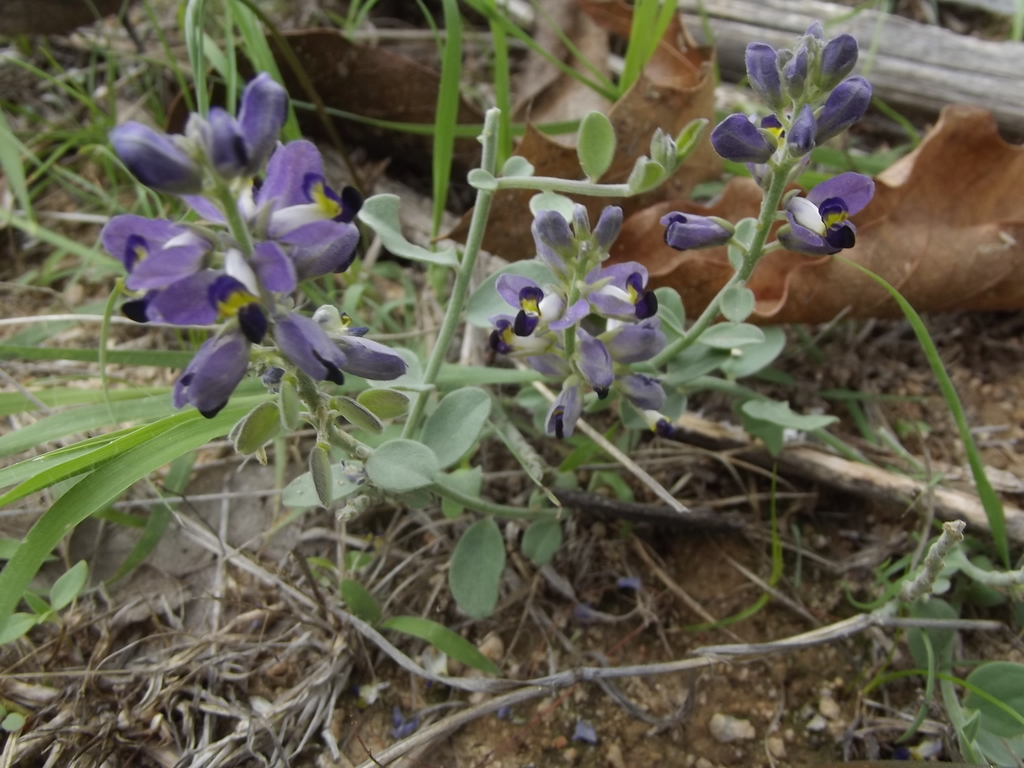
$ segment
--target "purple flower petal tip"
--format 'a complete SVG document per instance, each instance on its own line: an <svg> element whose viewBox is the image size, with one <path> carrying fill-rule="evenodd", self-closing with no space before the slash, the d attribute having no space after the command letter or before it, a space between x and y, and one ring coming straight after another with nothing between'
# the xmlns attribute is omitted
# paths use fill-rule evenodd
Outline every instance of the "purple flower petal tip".
<svg viewBox="0 0 1024 768"><path fill-rule="evenodd" d="M725 159L741 163L765 163L774 154L774 148L765 138L760 131L745 115L736 113L727 117L711 132L711 142L716 152Z"/></svg>
<svg viewBox="0 0 1024 768"><path fill-rule="evenodd" d="M780 74L778 67L778 52L768 44L755 42L748 45L745 54L745 61L749 82L754 91L774 110L781 109L783 102L783 98Z"/></svg>
<svg viewBox="0 0 1024 768"><path fill-rule="evenodd" d="M713 247L726 244L731 240L733 233L715 221L710 218L677 212L672 212L662 218L661 223L666 226L664 239L667 245L678 250L686 250Z"/></svg>
<svg viewBox="0 0 1024 768"><path fill-rule="evenodd" d="M115 151L124 164L141 183L157 191L176 194L198 193L202 188L202 174L199 167L169 136L135 122L129 122L112 130L109 137Z"/></svg>

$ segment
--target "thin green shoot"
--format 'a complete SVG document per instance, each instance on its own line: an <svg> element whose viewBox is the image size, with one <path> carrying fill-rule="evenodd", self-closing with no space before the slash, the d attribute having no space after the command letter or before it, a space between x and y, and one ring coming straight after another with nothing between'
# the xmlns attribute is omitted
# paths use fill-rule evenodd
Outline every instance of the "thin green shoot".
<svg viewBox="0 0 1024 768"><path fill-rule="evenodd" d="M501 25L491 21L490 25L493 39L494 53L493 65L494 73L495 106L501 110L501 115L499 123L498 150L498 159L497 164L500 169L513 152L513 145L511 127L511 116L512 112L511 93L509 48L507 35Z"/></svg>
<svg viewBox="0 0 1024 768"><path fill-rule="evenodd" d="M912 148L920 144L922 137L920 133L908 119L900 112L878 97L874 96L871 101L872 106L880 112L894 121L901 127L906 134Z"/></svg>
<svg viewBox="0 0 1024 768"><path fill-rule="evenodd" d="M206 76L206 54L204 42L205 32L205 9L207 0L188 0L185 10L183 28L189 60L196 92L196 109L199 114L206 115L209 110L209 92Z"/></svg>
<svg viewBox="0 0 1024 768"><path fill-rule="evenodd" d="M26 151L23 145L13 134L4 111L0 109L0 167L3 171L11 190L29 221L35 222L32 202L21 157Z"/></svg>
<svg viewBox="0 0 1024 768"><path fill-rule="evenodd" d="M226 101L225 108L230 114L235 115L237 102L240 94L239 77L237 62L235 31L235 23L233 11L234 6L232 0L223 0L223 34L226 50L226 60L224 69L221 73L225 79L226 91Z"/></svg>
<svg viewBox="0 0 1024 768"><path fill-rule="evenodd" d="M460 86L462 70L462 19L457 0L442 0L446 32L442 59L441 78L435 115L435 126L432 169L433 185L432 238L436 238L440 231L441 220L447 203L452 161L454 155L455 135L454 128L457 123L460 103Z"/></svg>
<svg viewBox="0 0 1024 768"><path fill-rule="evenodd" d="M195 101L187 82L185 75L172 51L163 27L157 18L151 0L145 0L144 4L149 22L157 37L164 55L163 65L170 67L175 79L179 93L181 93L187 108L190 112L195 110ZM111 88L111 94L114 95L115 91Z"/></svg>
<svg viewBox="0 0 1024 768"><path fill-rule="evenodd" d="M618 84L618 90L620 97L638 80L643 69L654 53L676 12L677 0L638 0L634 3L630 35L624 63L624 68Z"/></svg>
<svg viewBox="0 0 1024 768"><path fill-rule="evenodd" d="M1015 0L1015 6L1011 29L1011 40L1018 42L1024 41L1024 0Z"/></svg>
<svg viewBox="0 0 1024 768"><path fill-rule="evenodd" d="M918 313L900 293L883 278L861 265L837 254L836 259L858 270L884 288L896 302L908 320L935 376L944 399L954 419L967 456L977 490L988 520L995 545L1004 567L1010 568L1009 545L1005 517L1001 502L985 473L979 450L969 427L964 410L952 381L945 369L938 351Z"/></svg>
<svg viewBox="0 0 1024 768"><path fill-rule="evenodd" d="M579 48L569 35L563 30L561 26L553 20L545 8L536 0L531 0L534 10L556 36L572 57L594 76L599 83L614 91L616 86L601 69L592 62Z"/></svg>

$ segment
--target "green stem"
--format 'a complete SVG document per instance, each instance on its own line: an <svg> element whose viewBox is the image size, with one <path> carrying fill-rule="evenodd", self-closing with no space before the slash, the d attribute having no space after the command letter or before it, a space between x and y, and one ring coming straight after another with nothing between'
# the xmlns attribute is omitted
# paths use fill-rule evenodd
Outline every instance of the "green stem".
<svg viewBox="0 0 1024 768"><path fill-rule="evenodd" d="M524 189L582 195L594 197L628 197L637 194L626 184L597 184L584 180L569 180L551 177L515 176L496 178L497 189Z"/></svg>
<svg viewBox="0 0 1024 768"><path fill-rule="evenodd" d="M465 248L456 276L454 286L438 336L425 370L423 383L430 386L435 383L461 316L475 263L481 247L494 194L494 190L478 190ZM483 148L481 167L493 175L497 170L498 131L500 110L492 108L485 115L484 127L480 137ZM427 393L423 392L417 395L404 427L402 437L410 437L417 427L426 404Z"/></svg>
<svg viewBox="0 0 1024 768"><path fill-rule="evenodd" d="M776 213L784 193L789 174L789 165L784 165L776 169L771 183L763 199L754 237L740 267L685 334L671 343L660 353L649 361L651 366L659 367L669 361L696 341L700 336L719 316L720 298L726 289L748 279L764 253L764 246Z"/></svg>
<svg viewBox="0 0 1024 768"><path fill-rule="evenodd" d="M238 209L237 199L227 184L217 181L216 193L232 236L247 259L251 259L254 252L254 247L249 228Z"/></svg>
<svg viewBox="0 0 1024 768"><path fill-rule="evenodd" d="M547 509L509 506L487 501L478 497L466 494L440 481L430 485L431 490L440 496L481 513L509 519L556 519L558 515L558 510L553 508Z"/></svg>

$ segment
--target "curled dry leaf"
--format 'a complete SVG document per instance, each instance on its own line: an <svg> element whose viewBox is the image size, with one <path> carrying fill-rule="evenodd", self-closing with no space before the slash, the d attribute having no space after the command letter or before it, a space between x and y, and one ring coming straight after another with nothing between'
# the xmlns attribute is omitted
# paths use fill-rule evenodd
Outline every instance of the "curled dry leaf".
<svg viewBox="0 0 1024 768"><path fill-rule="evenodd" d="M918 311L974 310L985 311L1024 309L1024 148L1008 144L999 136L995 121L987 110L961 105L945 107L937 125L916 150L876 177L876 197L854 220L858 227L856 247L843 254L877 273L896 286ZM831 257L813 257L782 250L771 253L759 264L748 284L757 297L755 323L826 322L848 307L852 317L896 316L900 310L873 281ZM666 246L658 219L671 209L735 220L758 214L761 194L751 179L731 180L718 202L708 207L685 203L662 203L632 215L625 223L612 255L614 261L637 260L649 267L655 285L670 285L680 292L689 315L697 315L732 275L725 248L680 252Z"/></svg>
<svg viewBox="0 0 1024 768"><path fill-rule="evenodd" d="M677 17L672 22L640 78L607 112L617 139L616 157L601 181L607 183L620 183L626 180L637 158L649 152L650 139L657 127L674 136L695 118L714 118L714 83L711 75L712 49L695 45ZM530 226L529 199L536 193L526 190L503 190L496 195L483 245L485 249L509 260L531 258L535 252ZM696 184L720 174L721 164L706 137L688 161L672 178L656 190L634 198L579 198L587 205L593 221L605 205L621 205L626 215L662 200L686 197ZM536 175L575 179L584 178L574 148L565 146L546 136L532 126L528 126L516 153L533 163ZM628 36L632 10L623 0L608 2L580 0L580 5L603 27L614 34ZM469 211L449 236L464 241L471 216Z"/></svg>

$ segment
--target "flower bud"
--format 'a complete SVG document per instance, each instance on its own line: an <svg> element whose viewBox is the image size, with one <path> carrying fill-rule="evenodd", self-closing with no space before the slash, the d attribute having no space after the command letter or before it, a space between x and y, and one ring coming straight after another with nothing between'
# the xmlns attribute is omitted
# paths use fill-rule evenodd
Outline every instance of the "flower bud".
<svg viewBox="0 0 1024 768"><path fill-rule="evenodd" d="M775 49L765 43L752 43L747 46L745 57L746 68L750 84L753 89L773 110L777 111L781 109L784 103L780 75L778 69L778 54Z"/></svg>
<svg viewBox="0 0 1024 768"><path fill-rule="evenodd" d="M812 38L820 42L824 42L824 32L822 24L820 20L815 20L808 28L805 33L805 37Z"/></svg>
<svg viewBox="0 0 1024 768"><path fill-rule="evenodd" d="M133 175L143 184L159 192L178 194L192 194L202 191L202 174L198 165L168 136L136 122L129 122L112 130L110 134L110 140L118 156Z"/></svg>
<svg viewBox="0 0 1024 768"><path fill-rule="evenodd" d="M806 46L801 46L797 52L788 61L783 68L783 75L787 92L791 99L799 99L804 93L809 64L809 55Z"/></svg>
<svg viewBox="0 0 1024 768"><path fill-rule="evenodd" d="M248 83L242 94L238 122L241 133L245 138L245 144L248 154L247 172L251 175L261 170L266 163L275 147L281 130L287 118L288 102L287 91L267 73L262 73Z"/></svg>
<svg viewBox="0 0 1024 768"><path fill-rule="evenodd" d="M621 208L617 206L606 206L602 212L593 233L597 247L603 252L607 252L618 236L622 226L623 218L623 213Z"/></svg>
<svg viewBox="0 0 1024 768"><path fill-rule="evenodd" d="M576 253L577 246L567 220L558 211L544 210L537 213L531 227L539 257L557 273L566 274L567 269L562 259L569 259Z"/></svg>
<svg viewBox="0 0 1024 768"><path fill-rule="evenodd" d="M821 144L845 130L861 119L870 103L872 92L871 84L861 76L854 76L839 84L828 98L817 120L816 143Z"/></svg>
<svg viewBox="0 0 1024 768"><path fill-rule="evenodd" d="M712 131L711 142L716 152L725 159L743 163L766 163L773 153L774 148L751 121L744 114L732 114L727 117Z"/></svg>
<svg viewBox="0 0 1024 768"><path fill-rule="evenodd" d="M217 174L226 179L236 178L245 171L248 161L248 154L243 136L241 135L237 121L223 109L216 107L210 109L205 129L203 133L208 156Z"/></svg>
<svg viewBox="0 0 1024 768"><path fill-rule="evenodd" d="M805 103L793 121L787 136L787 145L791 155L795 157L801 157L809 153L815 147L816 124L813 112L809 106Z"/></svg>
<svg viewBox="0 0 1024 768"><path fill-rule="evenodd" d="M576 239L581 241L589 237L591 232L588 210L584 205L578 203L573 206L572 217L572 227L573 233Z"/></svg>
<svg viewBox="0 0 1024 768"><path fill-rule="evenodd" d="M678 250L686 250L719 246L728 243L732 236L734 230L725 227L711 218L676 212L672 212L661 218L661 224L666 226L665 241L669 246Z"/></svg>
<svg viewBox="0 0 1024 768"><path fill-rule="evenodd" d="M829 41L825 46L821 55L821 67L818 84L823 91L829 91L836 87L852 70L856 63L858 56L858 44L855 38L848 34L843 34Z"/></svg>

